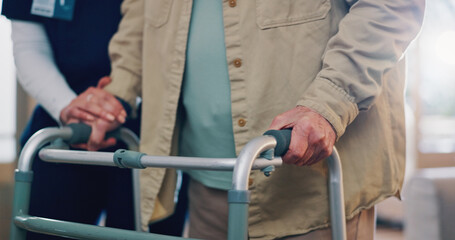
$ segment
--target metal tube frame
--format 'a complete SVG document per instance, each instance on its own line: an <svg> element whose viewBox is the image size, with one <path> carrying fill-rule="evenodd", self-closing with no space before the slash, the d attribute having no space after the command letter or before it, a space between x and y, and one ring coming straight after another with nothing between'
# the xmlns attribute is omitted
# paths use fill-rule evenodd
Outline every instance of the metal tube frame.
<svg viewBox="0 0 455 240"><path fill-rule="evenodd" d="M126 239L131 240L140 240L144 239L155 240L177 240L182 238L176 237L135 231L119 229L107 227L102 227L93 225L62 221L45 218L29 216L30 215L19 215L14 218L14 223L21 228L30 231L51 235L66 237L74 239L95 240L107 239L112 240L122 240Z"/></svg>
<svg viewBox="0 0 455 240"><path fill-rule="evenodd" d="M235 200L229 199L228 232L228 240L244 239L248 239L248 211L249 199L248 180L253 162L261 153L267 150L272 149L276 146L276 138L269 136L262 136L253 139L243 148L239 155L233 171L232 184L232 188L228 195L236 195Z"/></svg>
<svg viewBox="0 0 455 240"><path fill-rule="evenodd" d="M332 239L337 240L347 240L346 231L345 210L344 205L343 182L341 162L337 149L334 147L331 155L327 160L329 172L329 182L328 186L330 206L330 213L332 228ZM267 150L272 149L276 146L276 139L270 136L262 136L254 139L245 146L240 153L234 169L232 191L243 196L249 196L248 183L248 179L250 174L253 161L263 152ZM248 219L248 210L249 198L248 200L232 201L229 202L229 215L228 240L244 239L248 239L247 233Z"/></svg>
<svg viewBox="0 0 455 240"><path fill-rule="evenodd" d="M60 138L64 140L69 140L73 134L72 129L68 127L63 127L61 128L49 127L36 132L27 142L23 148L19 157L18 164L16 171L13 210L13 216L14 218L11 224L11 228L10 239L25 239L26 235L26 231L18 225L17 219L20 218L24 220L28 213L30 192L31 184L33 176L32 167L33 161L38 150L48 143ZM136 230L141 231L140 224L141 220L140 211L140 204L139 191L139 169L133 169L132 171L134 200L135 222ZM120 131L120 137L131 150L138 150L139 146L139 138L130 130L123 127ZM59 221L48 222L54 224ZM44 227L47 225L38 225Z"/></svg>
<svg viewBox="0 0 455 240"><path fill-rule="evenodd" d="M28 214L31 185L33 174L31 170L33 160L37 151L47 143L60 137L64 139L70 138L72 134L72 130L68 128L63 129L51 128L43 129L35 133L27 142L21 152L18 162L18 166L15 173L15 180L14 195L13 210L12 214L14 219L18 216ZM15 220L11 224L10 239L15 240L24 240L26 236L26 231L15 224Z"/></svg>
<svg viewBox="0 0 455 240"><path fill-rule="evenodd" d="M261 153L274 148L276 144L275 138L268 136L262 136L254 139L247 144L236 159L211 159L143 156L140 160L143 166L222 170L234 170L232 188L229 194L234 196L234 200L229 199L229 234L228 239L247 239L249 193L248 186L248 179L252 169L261 169L268 166L278 166L282 164L281 157L270 160L258 158ZM14 212L14 220L12 224L12 234L11 239L23 239L25 235L23 229L39 232L48 231L51 225L73 228L72 232L84 229L85 233L90 235L95 231L100 231L97 226L66 222L28 216L28 199L23 200L29 196L29 185L22 188L17 178L16 183L21 189L15 189ZM329 171L329 184L330 210L332 225L332 239L346 239L344 205L341 162L337 151L335 147L331 156L327 159ZM49 128L41 130L34 134L24 147L19 158L17 173L22 176L31 173L31 165L37 151L47 143L58 138L69 139L72 134L71 128ZM86 164L90 164L87 158L87 152L77 151L42 149L39 155L47 161ZM97 165L116 166L113 162L113 153L90 152L91 158ZM137 149L138 140L134 133L122 130L122 138L131 149ZM123 230L103 228L103 233L92 239L101 239L109 235L111 230L116 232L119 236L142 233ZM136 179L134 192L138 193L138 183ZM140 221L140 215L136 214L136 221ZM72 156L69 152L77 155L77 159ZM137 207L135 213L140 213ZM80 236L75 233L74 237Z"/></svg>
<svg viewBox="0 0 455 240"><path fill-rule="evenodd" d="M330 213L332 228L332 240L343 240L347 239L345 213L344 193L342 170L341 160L337 150L334 146L331 156L327 160L329 171L329 184L328 184L330 208Z"/></svg>
<svg viewBox="0 0 455 240"><path fill-rule="evenodd" d="M134 206L135 230L138 231L142 231L141 224L141 220L140 197L140 182L139 178L140 174L140 169L132 169L132 173L133 195L134 195L133 202ZM126 128L120 128L120 137L123 142L127 145L129 150L135 151L139 151L139 146L140 140L135 133L130 130ZM112 161L112 156L111 159Z"/></svg>
<svg viewBox="0 0 455 240"><path fill-rule="evenodd" d="M190 169L205 170L228 171L233 171L237 158L205 158L185 157L163 156L151 156L143 155L140 160L141 165L146 167L165 168ZM75 164L95 165L112 166L116 166L112 159L113 159L114 153L108 152L92 152L72 150L48 149L42 149L39 153L39 157L44 161L49 162ZM282 163L281 157L277 157L277 158L270 160L263 158L259 158L254 161L252 167L253 170L259 170L269 166L280 166Z"/></svg>

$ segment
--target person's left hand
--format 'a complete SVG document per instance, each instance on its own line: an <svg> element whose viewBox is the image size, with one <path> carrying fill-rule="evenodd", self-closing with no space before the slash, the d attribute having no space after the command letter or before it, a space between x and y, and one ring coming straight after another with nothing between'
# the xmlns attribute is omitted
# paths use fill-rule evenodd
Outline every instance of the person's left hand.
<svg viewBox="0 0 455 240"><path fill-rule="evenodd" d="M105 139L106 133L114 130L121 126L121 123L117 121L107 121L101 118L98 118L92 121L82 121L76 118L72 118L68 120L68 124L73 123L83 123L89 125L91 128L91 133L89 139L87 143L72 144L71 146L76 148L85 149L89 151L95 151L113 146L117 143L116 139L112 137Z"/></svg>
<svg viewBox="0 0 455 240"><path fill-rule="evenodd" d="M88 142L86 146L88 151L94 151L116 145L116 139L111 137L112 138L105 139L106 133L114 130L121 126L121 123L117 121L112 121L114 122L107 121L101 118L98 118L98 119L91 123L90 124L92 128L92 131Z"/></svg>
<svg viewBox="0 0 455 240"><path fill-rule="evenodd" d="M331 124L323 117L318 113L311 109L303 106L297 106L297 107L281 114L274 118L269 128L272 130L279 130L288 128L292 128L291 141L288 152L282 157L284 163L298 165L296 166L310 165L314 164L321 160L326 158L331 155L336 138L336 134Z"/></svg>

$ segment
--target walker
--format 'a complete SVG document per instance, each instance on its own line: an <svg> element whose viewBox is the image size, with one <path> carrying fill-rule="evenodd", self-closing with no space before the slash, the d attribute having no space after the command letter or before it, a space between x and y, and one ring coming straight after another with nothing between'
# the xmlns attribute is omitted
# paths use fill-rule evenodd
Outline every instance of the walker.
<svg viewBox="0 0 455 240"><path fill-rule="evenodd" d="M72 124L59 128L45 128L35 133L27 142L20 154L15 176L14 199L10 240L25 240L27 231L59 236L75 239L90 239L129 240L150 239L161 240L184 239L184 238L148 233L140 231L140 222L138 176L139 170L147 167L210 170L233 170L232 188L228 193L229 212L228 227L228 240L248 240L248 212L249 198L248 181L251 170L260 170L267 176L282 164L281 155L285 153L289 145L291 134L290 130L268 131L262 136L255 138L246 144L237 158L201 158L164 156L149 156L139 152L120 149L114 153L108 152L95 152L68 150L62 150L68 144L86 142L90 135L91 130L89 126L81 124ZM51 162L111 166L133 168L133 189L135 196L135 211L136 231L119 229L64 221L32 216L28 214L30 191L33 175L31 168L34 157L38 151L40 159ZM329 179L328 183L332 232L332 239L341 240L346 239L346 229L341 164L336 148L328 159ZM110 134L126 143L131 150L137 150L139 140L130 130L122 128ZM51 145L41 148L50 143Z"/></svg>

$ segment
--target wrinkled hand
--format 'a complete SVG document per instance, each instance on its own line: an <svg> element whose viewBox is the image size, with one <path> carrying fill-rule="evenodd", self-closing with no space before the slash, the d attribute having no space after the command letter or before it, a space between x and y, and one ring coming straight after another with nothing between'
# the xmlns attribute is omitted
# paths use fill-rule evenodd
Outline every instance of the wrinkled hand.
<svg viewBox="0 0 455 240"><path fill-rule="evenodd" d="M70 104L63 109L60 114L61 123L68 124L71 119L76 119L80 121L86 121L90 122L100 118L112 122L117 121L124 124L126 117L126 113L121 104L113 95L102 89L112 81L109 77L104 77L100 79L97 87L90 87L73 100Z"/></svg>
<svg viewBox="0 0 455 240"><path fill-rule="evenodd" d="M310 165L314 164L321 160L326 158L331 155L336 138L336 134L331 124L323 117L318 113L311 109L303 106L297 106L297 107L281 114L274 118L269 128L273 130L279 130L288 128L292 128L290 148L282 158L284 163L298 165L296 166Z"/></svg>
<svg viewBox="0 0 455 240"><path fill-rule="evenodd" d="M91 122L84 121L82 122L90 126L91 126L92 130L88 143L76 144L71 145L76 148L85 149L89 151L95 151L113 146L117 143L115 138L104 139L107 132L117 129L121 125L118 121L110 122L99 118ZM70 119L68 123L79 123L81 122L75 119Z"/></svg>
<svg viewBox="0 0 455 240"><path fill-rule="evenodd" d="M112 81L109 77L103 77L99 82L97 88L91 87L89 88L81 94L66 107L61 111L60 116L61 121L65 124L82 122L91 126L92 130L88 143L73 145L76 147L93 151L109 147L115 145L116 141L114 138L104 139L106 132L114 130L124 123L126 118L126 113L121 104L115 97L103 89L107 85Z"/></svg>
<svg viewBox="0 0 455 240"><path fill-rule="evenodd" d="M105 139L105 136L107 132L114 130L121 126L121 123L117 121L110 122L100 118L98 118L98 119L90 123L92 130L88 143L86 145L86 149L90 151L94 151L116 145L116 139L111 137L112 138Z"/></svg>

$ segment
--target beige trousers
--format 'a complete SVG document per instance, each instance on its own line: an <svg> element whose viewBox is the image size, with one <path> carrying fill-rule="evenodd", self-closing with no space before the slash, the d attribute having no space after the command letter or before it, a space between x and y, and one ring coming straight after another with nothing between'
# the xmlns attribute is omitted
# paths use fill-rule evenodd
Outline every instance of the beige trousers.
<svg viewBox="0 0 455 240"><path fill-rule="evenodd" d="M209 188L194 180L191 180L189 186L189 237L210 240L219 240L227 238L228 202L227 204L227 191ZM371 209L363 211L347 222L347 240L369 240L374 238L375 226L375 211L372 207ZM304 235L290 236L280 239L285 240L312 240L331 239L331 228L324 228L318 230L312 231Z"/></svg>

